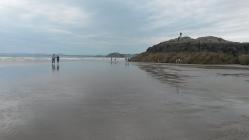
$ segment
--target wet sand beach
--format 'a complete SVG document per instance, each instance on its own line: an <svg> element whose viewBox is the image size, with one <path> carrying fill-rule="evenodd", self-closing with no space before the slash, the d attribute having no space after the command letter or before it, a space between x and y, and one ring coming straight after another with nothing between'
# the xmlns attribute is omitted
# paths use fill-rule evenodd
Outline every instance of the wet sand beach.
<svg viewBox="0 0 249 140"><path fill-rule="evenodd" d="M88 60L82 60L80 61L71 61L63 62L57 67L53 68L49 62L26 63L22 62L17 62L9 64L1 64L0 73L0 140L249 140L249 67L245 66L215 66L193 65L156 64L148 63L127 63L120 61L116 64L112 64L108 61Z"/></svg>

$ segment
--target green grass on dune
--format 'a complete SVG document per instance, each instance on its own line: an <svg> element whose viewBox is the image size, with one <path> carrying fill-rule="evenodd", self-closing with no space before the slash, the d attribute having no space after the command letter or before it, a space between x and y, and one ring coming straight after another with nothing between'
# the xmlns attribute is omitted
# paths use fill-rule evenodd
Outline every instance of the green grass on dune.
<svg viewBox="0 0 249 140"><path fill-rule="evenodd" d="M178 59L181 59L181 63L186 64L239 64L248 65L249 63L249 55L243 55L235 56L231 54L222 53L208 52L169 52L167 53L143 53L136 56L131 59L131 61L143 62L147 62L166 63L176 63L177 58Z"/></svg>

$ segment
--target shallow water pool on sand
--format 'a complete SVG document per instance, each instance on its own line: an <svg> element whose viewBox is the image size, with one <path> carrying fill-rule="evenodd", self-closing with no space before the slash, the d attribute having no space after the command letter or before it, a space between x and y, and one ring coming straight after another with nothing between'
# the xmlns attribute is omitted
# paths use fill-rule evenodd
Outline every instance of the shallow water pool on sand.
<svg viewBox="0 0 249 140"><path fill-rule="evenodd" d="M214 66L192 65L155 64L149 63L131 63L119 62L116 64L112 64L107 61L86 60L62 62L59 66L52 67L49 62L26 63L22 62L18 62L0 66L0 140L71 140L81 139L88 140L164 140L166 139L173 140L249 140L249 67L243 66Z"/></svg>

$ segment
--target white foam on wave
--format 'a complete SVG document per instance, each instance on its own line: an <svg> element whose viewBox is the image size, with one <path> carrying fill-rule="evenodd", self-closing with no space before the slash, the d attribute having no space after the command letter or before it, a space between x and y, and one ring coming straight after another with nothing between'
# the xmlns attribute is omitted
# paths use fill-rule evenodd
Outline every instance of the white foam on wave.
<svg viewBox="0 0 249 140"><path fill-rule="evenodd" d="M48 58L44 57L0 57L0 62L22 62L37 61L46 61L51 60L47 57Z"/></svg>
<svg viewBox="0 0 249 140"><path fill-rule="evenodd" d="M45 61L45 62L47 61L51 61L51 58L49 57L0 57L0 62L33 62L42 61L40 62ZM97 61L110 61L110 58L104 57L61 57L61 61L85 61L83 60L92 61L90 60ZM125 59L123 58L116 58L117 61L121 61Z"/></svg>

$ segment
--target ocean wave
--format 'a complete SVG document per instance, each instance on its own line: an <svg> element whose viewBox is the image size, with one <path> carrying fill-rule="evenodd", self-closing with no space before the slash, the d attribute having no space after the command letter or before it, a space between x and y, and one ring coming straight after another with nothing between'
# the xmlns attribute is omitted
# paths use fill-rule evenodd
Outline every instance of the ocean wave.
<svg viewBox="0 0 249 140"><path fill-rule="evenodd" d="M51 58L49 57L0 57L0 62L28 62L45 61L51 61ZM110 58L104 57L61 57L60 61L82 61L86 60L91 61L89 60L100 61L110 61ZM124 58L118 58L115 60L120 61L124 60Z"/></svg>

